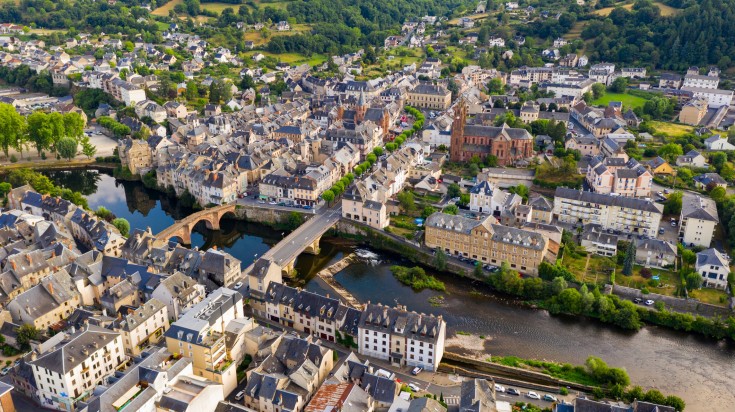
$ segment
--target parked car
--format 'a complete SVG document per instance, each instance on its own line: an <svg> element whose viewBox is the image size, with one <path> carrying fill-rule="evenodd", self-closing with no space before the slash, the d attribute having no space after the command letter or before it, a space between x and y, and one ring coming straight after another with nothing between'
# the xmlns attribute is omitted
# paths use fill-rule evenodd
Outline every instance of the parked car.
<svg viewBox="0 0 735 412"><path fill-rule="evenodd" d="M650 306L654 304L655 302L653 300L649 299L645 301L645 305Z"/></svg>
<svg viewBox="0 0 735 412"><path fill-rule="evenodd" d="M277 205L277 202L273 201L270 201L269 204L272 205Z"/></svg>
<svg viewBox="0 0 735 412"><path fill-rule="evenodd" d="M408 386L413 392L420 392L421 390L417 385L413 383L409 383Z"/></svg>
<svg viewBox="0 0 735 412"><path fill-rule="evenodd" d="M665 229L664 228L660 228L659 230L659 234L663 234L665 233Z"/></svg>
<svg viewBox="0 0 735 412"><path fill-rule="evenodd" d="M242 400L244 396L244 391L239 391L235 396L235 400L238 401Z"/></svg>
<svg viewBox="0 0 735 412"><path fill-rule="evenodd" d="M556 397L554 396L549 394L545 394L543 398L543 400L551 402L556 402L558 401Z"/></svg>
<svg viewBox="0 0 735 412"><path fill-rule="evenodd" d="M243 286L243 282L239 281L241 282L237 282L234 286L234 289L238 290L239 289Z"/></svg>
<svg viewBox="0 0 735 412"><path fill-rule="evenodd" d="M541 399L540 395L535 392L531 391L530 391L526 394L526 398L527 397L531 399L539 400Z"/></svg>
<svg viewBox="0 0 735 412"><path fill-rule="evenodd" d="M307 205L303 206L303 209L307 210L311 210L313 208L311 207L312 206Z"/></svg>
<svg viewBox="0 0 735 412"><path fill-rule="evenodd" d="M675 221L671 221L671 225L672 227L676 227L677 226L677 222Z"/></svg>
<svg viewBox="0 0 735 412"><path fill-rule="evenodd" d="M642 299L637 297L638 298L634 298L633 302L637 304L638 304L642 303Z"/></svg>
<svg viewBox="0 0 735 412"><path fill-rule="evenodd" d="M501 385L497 384L495 384L495 392L503 393L505 392L505 388Z"/></svg>
<svg viewBox="0 0 735 412"><path fill-rule="evenodd" d="M11 370L10 369L9 367L6 367L1 370L3 371L0 371L0 375L4 376L8 374L7 373Z"/></svg>
<svg viewBox="0 0 735 412"><path fill-rule="evenodd" d="M509 395L520 396L520 392L517 390L513 388L508 388L506 391L507 394Z"/></svg>
<svg viewBox="0 0 735 412"><path fill-rule="evenodd" d="M423 371L423 369L424 368L416 366L418 367L413 368L413 371L412 369L411 374L415 376L419 374L419 373Z"/></svg>

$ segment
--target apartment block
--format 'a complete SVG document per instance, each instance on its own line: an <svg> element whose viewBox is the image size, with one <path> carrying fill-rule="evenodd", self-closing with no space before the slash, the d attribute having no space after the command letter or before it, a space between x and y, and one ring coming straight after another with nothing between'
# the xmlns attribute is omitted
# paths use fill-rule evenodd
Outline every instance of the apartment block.
<svg viewBox="0 0 735 412"><path fill-rule="evenodd" d="M69 335L63 333L56 335L32 352L30 364L37 387L38 395L43 407L59 410L70 411L77 411L77 404L90 396L94 388L108 377L114 374L119 365L126 361L121 334L97 326L89 325L86 329Z"/></svg>
<svg viewBox="0 0 735 412"><path fill-rule="evenodd" d="M425 223L425 242L427 247L440 249L449 254L467 257L483 263L499 266L504 262L508 262L511 268L525 274L537 274L538 265L546 258L555 261L555 254L549 253L549 240L542 234L527 230L496 224L494 217L489 217L479 220L437 212L428 217Z"/></svg>
<svg viewBox="0 0 735 412"><path fill-rule="evenodd" d="M711 198L685 193L682 202L682 209L679 221L679 241L686 246L697 246L710 247L716 227L719 222L718 212L715 202Z"/></svg>
<svg viewBox="0 0 735 412"><path fill-rule="evenodd" d="M137 356L149 345L157 344L162 338L164 333L169 327L169 322L167 306L156 299L151 299L136 308L128 307L125 308L126 313L122 316L120 320L114 323L113 329L121 333L123 337L123 344L127 355L132 357Z"/></svg>
<svg viewBox="0 0 735 412"><path fill-rule="evenodd" d="M225 397L236 387L237 382L236 373L236 365L228 358L226 345L225 330L229 322L237 318L243 318L243 297L239 292L225 288L221 288L214 291L203 300L183 314L180 319L173 323L165 334L167 347L170 352L191 358L195 374L222 385Z"/></svg>
<svg viewBox="0 0 735 412"><path fill-rule="evenodd" d="M401 306L396 308L368 302L359 321L358 332L358 349L360 354L377 358L389 362L395 366L421 367L428 371L436 371L443 356L446 331L446 323L441 316L426 315L408 311Z"/></svg>
<svg viewBox="0 0 735 412"><path fill-rule="evenodd" d="M555 192L553 213L559 222L576 225L584 225L591 223L600 225L603 230L612 230L650 237L656 237L658 231L663 212L663 205L646 200L613 195L582 191L576 189L562 188L557 188Z"/></svg>

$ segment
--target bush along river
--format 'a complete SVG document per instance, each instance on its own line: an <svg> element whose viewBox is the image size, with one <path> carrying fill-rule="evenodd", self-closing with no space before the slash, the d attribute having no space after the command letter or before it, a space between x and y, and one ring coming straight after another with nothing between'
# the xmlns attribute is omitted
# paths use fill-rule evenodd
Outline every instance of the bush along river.
<svg viewBox="0 0 735 412"><path fill-rule="evenodd" d="M425 272L446 284L446 291L421 290L415 291L395 278L390 269L392 265L415 266L399 257L384 253L371 256L349 266L336 274L334 278L359 300L393 305L399 303L414 311L442 315L448 324L448 349L477 357L508 356L582 364L590 356L600 357L611 366L625 368L634 384L679 396L687 402L687 411L732 410L735 400L735 344L728 341L718 341L662 328L647 326L636 332L626 331L584 317L552 316L546 311L529 308L514 299L493 293L485 284L443 273ZM145 188L140 182L117 181L109 174L92 170L46 171L53 181L60 185L86 194L91 209L103 206L130 222L131 228L150 228L156 233L192 211L181 207L175 200L162 193ZM244 268L282 238L283 234L265 225L234 220L221 223L222 231L209 231L202 222L192 235L192 247L206 248L217 246L241 260ZM313 275L355 248L340 239L323 238L319 256L304 254L297 259L296 268L299 276L291 282L314 292L334 295L334 290Z"/></svg>

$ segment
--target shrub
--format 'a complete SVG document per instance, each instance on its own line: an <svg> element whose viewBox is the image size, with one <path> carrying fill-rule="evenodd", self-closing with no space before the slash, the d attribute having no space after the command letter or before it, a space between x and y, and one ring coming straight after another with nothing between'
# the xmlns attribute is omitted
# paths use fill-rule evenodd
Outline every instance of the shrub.
<svg viewBox="0 0 735 412"><path fill-rule="evenodd" d="M14 155L12 155L10 156L10 160L12 163L16 163L18 160L18 158Z"/></svg>
<svg viewBox="0 0 735 412"><path fill-rule="evenodd" d="M650 269L648 268L642 268L639 273L640 273L641 276L647 279L649 279L652 277L652 273Z"/></svg>

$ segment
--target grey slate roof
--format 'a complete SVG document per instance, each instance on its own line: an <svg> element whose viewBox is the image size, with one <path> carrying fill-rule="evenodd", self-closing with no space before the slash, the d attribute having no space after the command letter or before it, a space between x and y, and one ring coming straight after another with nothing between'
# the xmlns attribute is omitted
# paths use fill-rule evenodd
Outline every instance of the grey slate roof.
<svg viewBox="0 0 735 412"><path fill-rule="evenodd" d="M657 204L651 201L640 199L596 193L567 188L560 187L556 189L554 197L556 198L577 200L583 202L592 203L609 206L615 206L655 213L663 213L663 205Z"/></svg>
<svg viewBox="0 0 735 412"><path fill-rule="evenodd" d="M681 214L682 218L688 218L719 222L717 208L715 202L710 198L697 195L684 195L682 202L682 210Z"/></svg>
<svg viewBox="0 0 735 412"><path fill-rule="evenodd" d="M89 325L87 329L79 332L71 337L69 341L63 342L47 353L39 355L36 360L28 361L32 365L37 366L59 374L63 375L77 366L89 357L83 353L86 352L91 353L106 345L120 336L120 334L97 326Z"/></svg>

